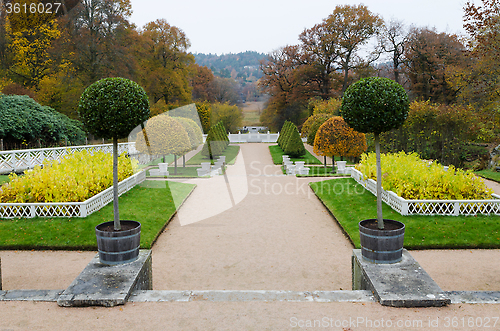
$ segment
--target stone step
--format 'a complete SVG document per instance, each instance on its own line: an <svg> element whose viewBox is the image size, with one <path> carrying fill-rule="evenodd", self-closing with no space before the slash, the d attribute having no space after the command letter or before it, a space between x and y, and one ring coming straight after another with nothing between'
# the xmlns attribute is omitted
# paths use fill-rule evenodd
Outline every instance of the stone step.
<svg viewBox="0 0 500 331"><path fill-rule="evenodd" d="M403 250L403 256L401 262L390 264L377 264L366 261L362 258L361 250L355 249L352 256L353 284L353 290L368 290L372 291L376 299L383 305L397 307L438 307L450 304L451 300L425 271L406 249Z"/></svg>
<svg viewBox="0 0 500 331"><path fill-rule="evenodd" d="M140 290L152 290L152 259L151 250L140 250L139 256L137 260L126 264L110 266L104 265L100 263L98 253L80 274L60 296L57 301L59 306L68 307L97 306L102 306L111 307L125 304L133 291Z"/></svg>

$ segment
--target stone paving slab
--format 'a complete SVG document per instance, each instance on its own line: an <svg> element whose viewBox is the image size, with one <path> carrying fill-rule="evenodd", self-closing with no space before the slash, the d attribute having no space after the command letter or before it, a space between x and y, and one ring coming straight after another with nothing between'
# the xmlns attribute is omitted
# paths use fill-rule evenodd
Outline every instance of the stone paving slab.
<svg viewBox="0 0 500 331"><path fill-rule="evenodd" d="M118 305L122 305L126 303L131 293L135 290L152 289L152 256L150 250L141 250L138 259L133 262L121 265L108 266L100 263L98 253L80 274L62 294L57 301L59 306L68 307L97 306L101 306L112 307Z"/></svg>
<svg viewBox="0 0 500 331"><path fill-rule="evenodd" d="M179 302L200 301L223 302L240 302L253 301L274 302L278 301L295 302L375 302L373 295L370 291L309 291L278 291L266 290L260 291L256 290L250 291L226 290L184 291L166 291L136 291L132 293L129 299L130 302L170 302L175 301Z"/></svg>
<svg viewBox="0 0 500 331"><path fill-rule="evenodd" d="M52 302L56 302L64 290L9 290L7 291L0 291L0 301L29 301Z"/></svg>
<svg viewBox="0 0 500 331"><path fill-rule="evenodd" d="M458 303L477 304L500 304L500 291L446 291L445 294L451 299L451 303L458 304Z"/></svg>
<svg viewBox="0 0 500 331"><path fill-rule="evenodd" d="M353 289L363 289L371 290L379 302L383 305L397 307L437 307L444 306L451 303L451 300L441 289L412 256L404 248L403 253L402 261L394 264L377 264L368 262L363 259L360 248L353 250Z"/></svg>

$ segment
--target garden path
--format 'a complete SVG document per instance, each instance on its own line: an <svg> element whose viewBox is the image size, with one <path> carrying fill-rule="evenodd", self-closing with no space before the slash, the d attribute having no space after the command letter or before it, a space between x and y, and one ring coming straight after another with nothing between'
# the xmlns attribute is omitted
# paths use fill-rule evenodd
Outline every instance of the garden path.
<svg viewBox="0 0 500 331"><path fill-rule="evenodd" d="M234 166L228 167L227 179L223 176L207 179L192 179L183 181L198 185L153 248L153 280L155 289L201 289L261 290L268 289L293 290L329 290L350 289L351 283L350 261L352 246L327 211L309 188L308 183L320 178L299 178L281 175L280 167L272 164L267 144L242 144L240 153Z"/></svg>

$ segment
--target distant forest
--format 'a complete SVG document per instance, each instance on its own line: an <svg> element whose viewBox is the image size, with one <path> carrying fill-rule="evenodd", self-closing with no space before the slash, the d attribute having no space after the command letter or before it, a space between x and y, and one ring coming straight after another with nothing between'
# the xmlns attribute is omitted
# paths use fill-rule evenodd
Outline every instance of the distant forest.
<svg viewBox="0 0 500 331"><path fill-rule="evenodd" d="M257 80L262 77L262 73L259 67L260 65L260 60L264 59L267 55L263 53L259 53L254 51L247 51L242 53L232 54L233 53L219 55L215 54L208 54L198 53L194 54L196 63L201 66L205 66L211 69L214 75L223 78L231 78L239 80L243 80L251 82Z"/></svg>

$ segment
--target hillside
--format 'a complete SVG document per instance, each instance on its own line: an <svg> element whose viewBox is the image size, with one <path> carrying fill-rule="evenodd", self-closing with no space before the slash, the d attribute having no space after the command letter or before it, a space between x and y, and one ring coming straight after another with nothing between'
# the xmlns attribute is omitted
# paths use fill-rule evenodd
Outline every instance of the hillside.
<svg viewBox="0 0 500 331"><path fill-rule="evenodd" d="M211 69L214 75L225 78L231 77L235 79L240 79L248 81L253 81L263 77L259 67L260 61L266 57L267 54L251 51L241 53L233 54L232 53L219 55L215 54L208 54L198 53L194 54L197 65L205 66Z"/></svg>

